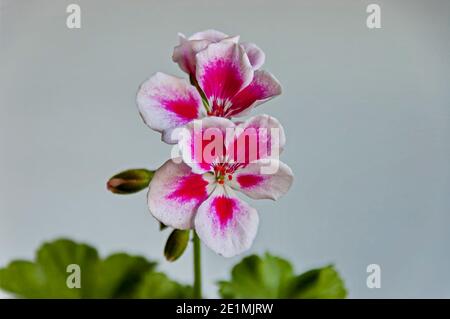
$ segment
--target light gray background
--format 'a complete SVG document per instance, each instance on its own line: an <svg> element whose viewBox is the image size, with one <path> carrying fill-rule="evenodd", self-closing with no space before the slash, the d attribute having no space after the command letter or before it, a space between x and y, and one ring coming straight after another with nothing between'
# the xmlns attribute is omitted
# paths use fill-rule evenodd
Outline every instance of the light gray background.
<svg viewBox="0 0 450 319"><path fill-rule="evenodd" d="M155 71L184 75L170 59L179 31L188 34L212 27L256 43L267 52L266 67L279 78L285 88L282 96L258 108L257 112L270 113L283 122L289 142L282 158L295 171L295 183L289 194L278 202L252 201L260 213L260 229L250 253L272 252L290 259L298 271L334 262L344 278L351 297L450 297L449 209L450 205L450 62L450 2L445 0L419 1L196 1L111 1L1 0L0 24L0 266L15 258L31 258L36 247L46 240L64 236L95 244L102 254L122 250L162 260L162 249L168 232L160 233L156 222L147 211L144 192L130 197L116 196L105 190L107 177L123 169L138 167L156 168L168 158L170 147L161 143L158 135L143 124L135 107L135 94L140 83ZM208 296L216 297L214 281L228 277L229 268L244 256L225 259L204 248L203 257L205 290ZM191 251L174 264L161 261L161 269L180 281L191 282ZM66 28L66 5L77 2L82 7L82 29L73 31ZM382 30L369 30L366 26L366 5L373 2L382 6ZM382 270L382 289L366 288L366 265L380 263Z"/></svg>

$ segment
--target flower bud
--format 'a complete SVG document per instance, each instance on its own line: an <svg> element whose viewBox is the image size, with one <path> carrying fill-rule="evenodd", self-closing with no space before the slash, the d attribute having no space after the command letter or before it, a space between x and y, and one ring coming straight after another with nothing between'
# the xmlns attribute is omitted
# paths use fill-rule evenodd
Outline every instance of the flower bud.
<svg viewBox="0 0 450 319"><path fill-rule="evenodd" d="M170 235L166 243L164 251L165 258L169 261L174 261L178 259L182 255L186 248L188 244L190 235L190 230L184 230L174 229Z"/></svg>
<svg viewBox="0 0 450 319"><path fill-rule="evenodd" d="M131 169L122 172L113 176L107 183L107 189L112 192L118 194L132 194L147 188L155 172L145 169Z"/></svg>

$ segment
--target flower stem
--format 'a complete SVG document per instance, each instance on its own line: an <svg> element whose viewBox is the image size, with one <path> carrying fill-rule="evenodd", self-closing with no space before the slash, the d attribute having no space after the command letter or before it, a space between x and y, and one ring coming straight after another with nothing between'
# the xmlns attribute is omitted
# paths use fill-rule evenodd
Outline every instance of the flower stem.
<svg viewBox="0 0 450 319"><path fill-rule="evenodd" d="M193 242L194 258L193 256L194 264L194 278L193 293L193 297L196 299L201 299L202 297L201 284L201 251L200 240L196 232L194 230Z"/></svg>
<svg viewBox="0 0 450 319"><path fill-rule="evenodd" d="M198 83L198 82L194 75L191 74L190 77L190 81L191 85L195 86L200 95L202 99L202 102L204 106L207 113L211 112L210 111L208 100L205 94Z"/></svg>

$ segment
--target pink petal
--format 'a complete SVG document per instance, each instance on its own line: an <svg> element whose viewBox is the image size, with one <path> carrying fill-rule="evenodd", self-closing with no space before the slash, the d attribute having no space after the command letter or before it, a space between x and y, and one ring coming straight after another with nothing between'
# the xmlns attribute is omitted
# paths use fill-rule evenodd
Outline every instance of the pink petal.
<svg viewBox="0 0 450 319"><path fill-rule="evenodd" d="M238 169L233 175L233 178L230 182L231 187L242 192L253 199L269 199L276 200L287 192L291 186L293 181L293 174L291 169L285 164L275 159L270 159L266 160L259 160L247 165L246 167ZM264 168L268 169L273 168L269 175L264 173Z"/></svg>
<svg viewBox="0 0 450 319"><path fill-rule="evenodd" d="M204 108L199 94L196 89L185 80L162 73L156 73L140 86L137 96L137 102L140 113L145 123L154 130L161 132L181 126L204 115Z"/></svg>
<svg viewBox="0 0 450 319"><path fill-rule="evenodd" d="M226 39L220 42L210 44L207 48L196 55L196 62L197 68L196 73L196 77L200 85L213 108L218 107L226 107L227 102L243 88L247 86L252 81L253 75L253 69L243 48L232 41Z"/></svg>
<svg viewBox="0 0 450 319"><path fill-rule="evenodd" d="M256 70L260 68L264 63L265 59L265 55L264 53L259 47L252 43L242 43L241 45L244 49L246 52L250 62L254 70Z"/></svg>
<svg viewBox="0 0 450 319"><path fill-rule="evenodd" d="M270 158L279 159L279 156L283 150L286 140L283 128L279 121L272 117L264 114L255 116L239 124L236 128L236 134L234 139L231 144L227 147L227 154L234 162L242 164L248 164L256 160Z"/></svg>
<svg viewBox="0 0 450 319"><path fill-rule="evenodd" d="M265 102L281 94L282 89L280 84L276 78L268 72L261 70L259 70L254 73L253 81L235 96L231 100L232 105L227 114L229 116L242 116L253 107Z"/></svg>
<svg viewBox="0 0 450 319"><path fill-rule="evenodd" d="M193 219L200 204L207 199L210 192L208 177L192 173L190 168L183 163L177 164L170 159L157 170L150 184L148 195L148 204L150 211L155 218L164 224L171 227L179 229L188 229L193 227Z"/></svg>
<svg viewBox="0 0 450 319"><path fill-rule="evenodd" d="M212 164L225 155L226 150L224 145L228 128L234 128L235 124L231 121L225 118L215 117L206 117L200 120L196 120L191 122L183 128L183 131L179 134L178 145L182 155L183 161L192 168L193 172L201 174L213 170Z"/></svg>
<svg viewBox="0 0 450 319"><path fill-rule="evenodd" d="M209 198L199 206L195 220L195 229L202 241L211 249L217 253L225 257L231 257L241 253L249 249L256 235L259 221L257 211L246 203L235 196L231 189L218 186Z"/></svg>

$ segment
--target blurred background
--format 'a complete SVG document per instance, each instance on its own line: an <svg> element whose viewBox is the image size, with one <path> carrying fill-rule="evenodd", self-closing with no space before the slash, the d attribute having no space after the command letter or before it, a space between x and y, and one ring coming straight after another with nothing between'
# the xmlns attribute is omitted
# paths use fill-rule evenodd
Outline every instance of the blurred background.
<svg viewBox="0 0 450 319"><path fill-rule="evenodd" d="M127 196L112 195L104 185L110 176L124 169L144 167L155 169L169 157L170 146L160 143L160 135L146 127L140 118L134 101L139 83L156 71L185 76L170 59L179 31L188 35L211 27L255 43L266 52L265 68L274 74L283 85L283 95L257 108L256 113L270 113L283 123L289 141L282 158L295 172L295 182L290 192L276 203L269 201L250 201L260 214L260 228L254 244L248 254L268 251L291 260L298 272L334 262L346 282L350 298L383 298L450 297L450 231L450 2L446 0L401 0L241 1L174 0L170 1L0 0L0 267L17 258L32 259L35 249L44 241L63 236L95 245L103 255L122 250L160 260L160 268L176 279L188 283L192 280L192 255L190 250L176 263L165 262L162 252L168 232L159 232L158 224L148 212L145 192ZM215 281L228 278L230 268L244 256L225 259L204 248L203 253L204 287L207 297L217 297ZM366 285L366 266L373 263L381 265L381 289L369 289ZM381 5L381 29L368 29L366 8L371 2ZM66 8L71 2L81 6L81 29L68 29Z"/></svg>

